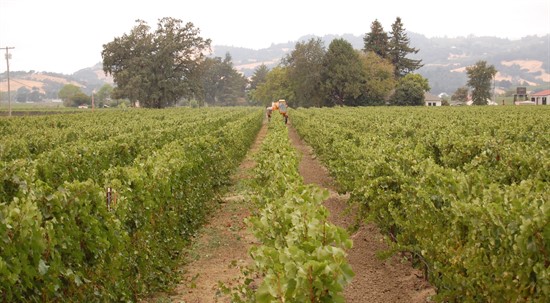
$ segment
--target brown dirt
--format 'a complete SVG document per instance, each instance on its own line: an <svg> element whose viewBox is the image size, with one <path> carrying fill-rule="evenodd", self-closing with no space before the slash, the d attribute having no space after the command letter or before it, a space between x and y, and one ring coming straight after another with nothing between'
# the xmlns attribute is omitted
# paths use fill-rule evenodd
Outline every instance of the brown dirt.
<svg viewBox="0 0 550 303"><path fill-rule="evenodd" d="M230 299L221 295L219 289L219 281L230 287L242 280L241 267L248 265L252 261L247 252L256 239L247 231L244 220L249 215L249 207L244 201L239 190L239 182L250 178L250 170L255 164L251 157L257 151L267 132L267 126L264 124L247 156L233 177L235 185L214 213L209 221L202 229L193 246L187 252L186 264L182 269L182 280L173 291L167 294L161 294L145 301L154 302L213 303L230 302ZM348 251L348 260L355 273L353 281L346 289L344 294L348 303L358 302L363 303L415 303L428 302L429 296L434 294L433 290L422 277L422 273L396 257L383 261L375 255L387 248L382 236L374 224L360 224L359 228L350 236L353 240L353 248ZM348 196L337 194L335 183L324 166L317 160L310 147L304 143L294 129L289 124L289 132L291 141L302 157L299 169L306 184L316 184L329 190L330 195L325 204L330 213L330 220L345 229L355 223L352 213L346 208Z"/></svg>
<svg viewBox="0 0 550 303"><path fill-rule="evenodd" d="M359 228L351 236L353 243L353 248L348 251L348 261L356 275L351 283L345 290L344 295L348 303L358 302L381 303L395 302L414 303L429 302L429 297L434 294L434 289L422 278L422 272L414 268L407 262L402 262L397 256L386 260L381 260L376 254L385 250L387 246L377 227L373 224L360 224ZM326 169L315 156L311 148L303 142L293 127L289 127L289 133L291 141L302 157L299 170L306 184L316 184L329 190L331 194L325 204L330 213L330 220L336 225L347 228L356 223L352 210L348 209L347 204L348 196L338 194L333 180Z"/></svg>

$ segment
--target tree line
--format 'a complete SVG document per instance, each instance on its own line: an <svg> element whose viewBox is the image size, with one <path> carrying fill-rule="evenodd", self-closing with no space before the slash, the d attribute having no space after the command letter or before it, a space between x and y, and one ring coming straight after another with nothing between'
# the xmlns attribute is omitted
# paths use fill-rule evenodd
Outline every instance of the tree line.
<svg viewBox="0 0 550 303"><path fill-rule="evenodd" d="M105 88L109 95L101 98L126 99L133 105L151 108L162 108L184 103L195 106L267 105L282 98L294 107L397 105L424 105L424 94L430 90L428 80L414 72L422 66L421 60L409 59L408 55L417 53L418 49L411 47L401 18L397 17L389 32L385 32L378 20L373 21L369 32L364 35L364 49L357 50L345 39L334 39L327 48L319 38L298 42L290 53L281 59L280 64L270 70L263 64L256 68L249 80L234 68L230 53L226 54L225 58L207 56L211 47L211 40L200 37L200 30L191 23L184 24L181 20L167 17L158 20L157 29L153 31L146 22L139 20L129 34L125 34L104 45L102 53L104 72L113 76L116 87ZM480 70L474 69L470 76L486 77L481 81L471 78L467 85L474 87L473 97L482 99L489 96L490 80L496 72L493 67L479 61ZM76 103L84 102L81 97ZM481 82L483 89L477 89Z"/></svg>
<svg viewBox="0 0 550 303"><path fill-rule="evenodd" d="M277 66L270 70L264 64L257 67L249 80L233 67L231 55L226 53L225 58L208 56L212 40L201 38L199 29L191 23L184 24L181 20L167 17L160 19L154 32L146 22L139 20L129 34L125 34L104 45L102 53L104 73L113 75L115 86L105 85L88 96L77 86L70 84L54 91L59 94L48 98L61 98L66 106L90 105L95 95L96 106L117 106L121 102L133 106L160 108L181 104L200 106L266 105L283 97L293 107L393 105L424 105L424 92L431 90L427 79L414 72L422 66L421 60L407 58L420 50L411 47L401 19L397 17L389 33L385 31L378 20L372 22L370 30L363 38L364 46L358 51L345 39L334 39L327 48L320 38L296 43L295 47ZM480 61L468 69L468 83L453 94L454 100L465 101L471 98L475 104L486 104L491 95L491 82L497 70L484 61ZM39 101L46 97L37 89L21 88L16 95L17 102Z"/></svg>

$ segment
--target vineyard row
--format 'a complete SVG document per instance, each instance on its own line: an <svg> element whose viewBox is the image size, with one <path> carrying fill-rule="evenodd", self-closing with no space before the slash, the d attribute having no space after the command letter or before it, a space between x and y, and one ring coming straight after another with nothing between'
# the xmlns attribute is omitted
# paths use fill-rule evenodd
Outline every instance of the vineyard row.
<svg viewBox="0 0 550 303"><path fill-rule="evenodd" d="M300 134L315 150L340 185L340 190L351 194L350 203L360 205L362 218L376 222L387 236L393 252L406 252L416 264L424 269L430 281L437 289L436 301L445 302L546 302L550 295L550 155L550 110L543 108L490 108L362 108L298 109L290 113L294 125Z"/></svg>
<svg viewBox="0 0 550 303"><path fill-rule="evenodd" d="M29 302L82 301L86 302L131 301L170 285L176 279L174 267L179 264L182 247L189 241L205 218L210 203L247 151L261 125L264 112L253 108L235 109L180 109L157 111L135 111L130 114L117 112L107 113L108 119L98 114L86 114L45 117L46 122L34 117L9 120L7 129L17 130L22 138L40 138L39 129L51 126L50 131L42 130L56 143L49 146L46 139L39 153L26 153L6 158L0 165L1 188L0 195L0 301L11 302L24 298ZM91 125L96 125L93 132L85 132ZM6 141L2 141L3 150L11 144ZM60 126L65 129L56 134Z"/></svg>

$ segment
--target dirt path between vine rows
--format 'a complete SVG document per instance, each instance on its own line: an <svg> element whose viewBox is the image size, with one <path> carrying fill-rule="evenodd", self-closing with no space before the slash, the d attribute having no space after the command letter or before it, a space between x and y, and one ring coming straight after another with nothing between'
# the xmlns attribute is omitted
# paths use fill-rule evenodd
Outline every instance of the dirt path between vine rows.
<svg viewBox="0 0 550 303"><path fill-rule="evenodd" d="M229 303L230 299L220 291L220 282L230 288L242 283L243 277L241 269L250 264L252 260L248 253L252 244L257 243L254 237L248 230L244 219L249 216L251 204L245 200L246 182L253 177L251 171L256 164L252 157L259 149L267 133L267 124L264 123L246 156L232 177L232 184L227 193L221 198L219 203L209 218L207 223L202 227L192 245L185 252L185 264L181 269L181 279L178 285L168 293L157 294L141 302L158 303L170 302L185 303Z"/></svg>
<svg viewBox="0 0 550 303"><path fill-rule="evenodd" d="M348 261L355 273L352 283L345 288L344 295L347 303L414 303L429 302L429 297L434 294L433 288L423 279L422 272L411 267L410 263L402 262L399 258L394 257L384 261L377 257L377 253L387 248L382 236L374 224L360 224L359 228L351 236L354 245L348 252ZM330 196L325 205L330 213L330 222L346 229L356 222L352 212L346 210L348 195L339 195L336 191L335 182L330 176L327 170L316 157L312 149L299 136L294 128L290 126L289 131L290 138L294 146L302 156L299 168L300 173L303 177L306 184L316 184L329 190Z"/></svg>
<svg viewBox="0 0 550 303"><path fill-rule="evenodd" d="M219 291L220 282L229 287L234 286L242 281L241 268L253 262L247 252L256 240L247 229L244 219L250 214L250 205L244 198L246 187L245 183L252 177L251 170L255 165L252 157L258 150L267 132L267 124L264 123L245 159L241 164L232 179L233 184L195 240L193 245L185 251L186 265L181 268L181 281L171 292L156 295L142 302L218 303L229 303L230 299ZM422 273L396 257L383 261L375 255L387 248L376 226L369 224L363 225L351 235L353 247L348 253L348 260L355 273L355 277L344 293L347 303L416 303L429 302L428 297L435 292L422 277ZM316 158L310 147L302 141L289 122L289 135L292 143L302 157L299 169L306 184L316 184L329 190L330 196L325 205L331 214L330 221L344 228L354 223L352 213L345 212L348 196L337 194L335 184L327 170Z"/></svg>

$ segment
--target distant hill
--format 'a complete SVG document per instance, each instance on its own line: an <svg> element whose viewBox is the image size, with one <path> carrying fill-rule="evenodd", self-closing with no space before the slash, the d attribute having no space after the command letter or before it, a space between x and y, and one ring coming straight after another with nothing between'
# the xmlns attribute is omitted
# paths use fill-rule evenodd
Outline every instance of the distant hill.
<svg viewBox="0 0 550 303"><path fill-rule="evenodd" d="M91 67L82 69L70 75L50 72L39 72L31 71L27 72L21 71L10 71L10 91L17 91L23 87L30 91L36 90L44 95L45 99L57 99L57 94L62 87L67 84L72 84L81 87L82 91L89 95L95 90L99 90L99 88L105 84L109 84L113 85L113 81L112 77L106 77L102 70L102 64L101 62ZM4 93L8 91L8 87L6 73L0 74L0 92ZM8 99L3 96L2 99Z"/></svg>
<svg viewBox="0 0 550 303"><path fill-rule="evenodd" d="M514 88L519 85L538 87L545 89L550 88L550 34L542 37L532 36L526 37L520 40L513 40L490 37L477 37L473 36L452 38L429 38L419 34L408 32L412 47L419 49L418 53L410 58L421 59L424 66L417 72L429 80L432 93L437 94L445 92L450 95L460 87L466 85L467 79L465 68L480 60L484 60L495 66L498 72L496 76L496 85L500 91ZM248 76L252 75L255 68L263 63L271 68L277 65L283 57L293 50L297 41L307 41L316 36L304 36L297 40L278 44L273 44L268 48L257 50L225 46L215 46L213 56L224 57L228 51L231 55L235 68ZM328 35L320 37L326 48L334 38L342 38L351 43L355 49L363 49L363 36L347 35Z"/></svg>
<svg viewBox="0 0 550 303"><path fill-rule="evenodd" d="M517 40L513 40L490 37L478 37L474 36L450 38L428 38L420 34L408 32L412 47L419 49L418 53L410 58L421 59L424 66L417 72L429 80L432 94L446 93L450 95L458 88L464 86L468 80L464 69L480 60L484 60L495 66L497 70L496 81L497 93L520 86L528 86L533 90L550 89L550 34L542 37L530 36ZM81 86L84 92L89 94L106 83L113 84L112 77L106 77L102 70L102 65L100 61L94 66L82 69L71 75L66 75L54 73L10 72L12 92L23 86L31 89L35 87L48 96L53 96L63 85L70 83ZM317 36L304 36L295 41L273 44L267 48L257 50L239 47L213 45L213 57L225 57L226 52L230 54L235 68L247 76L251 76L256 68L263 63L270 68L278 65L283 57L293 50L297 41L306 41ZM326 48L334 38L343 38L352 44L355 49L363 49L363 36L346 35L328 35L320 37ZM0 75L0 92L7 92L6 73Z"/></svg>

